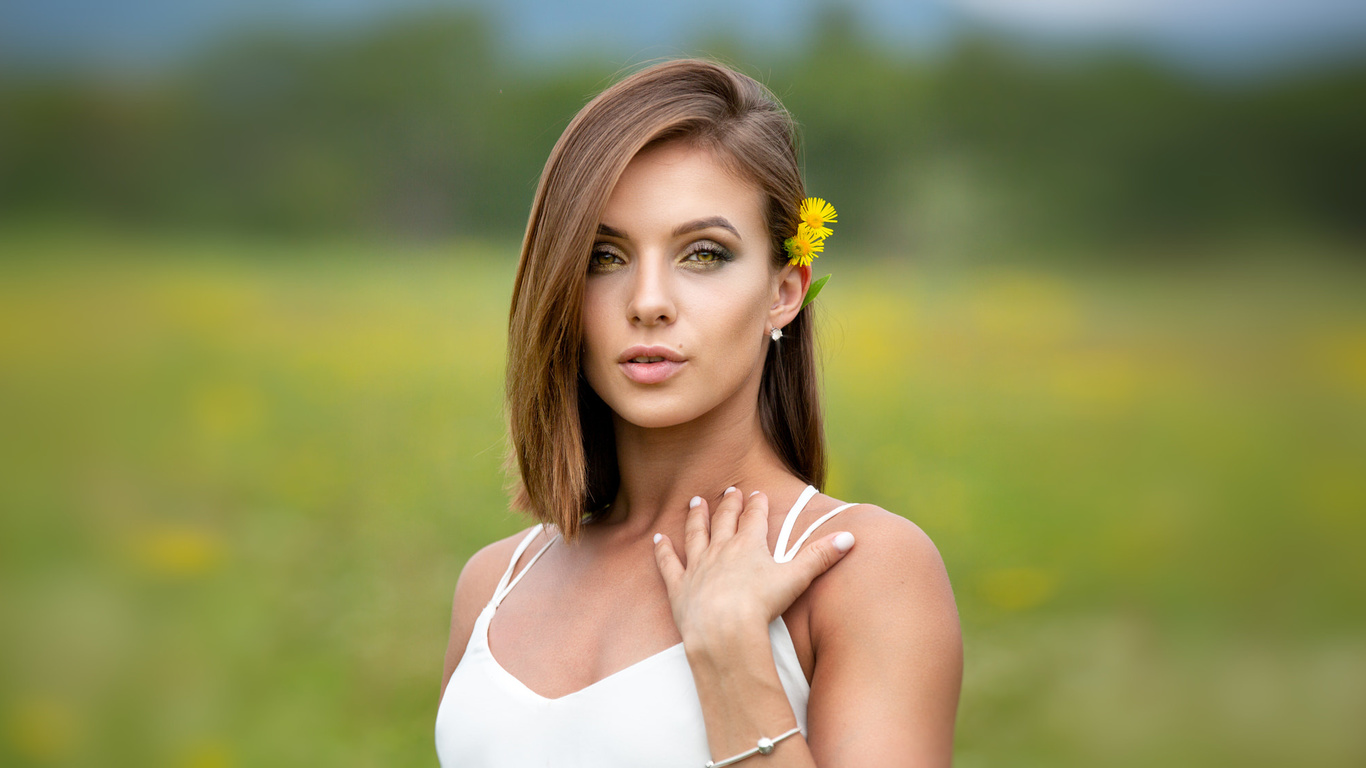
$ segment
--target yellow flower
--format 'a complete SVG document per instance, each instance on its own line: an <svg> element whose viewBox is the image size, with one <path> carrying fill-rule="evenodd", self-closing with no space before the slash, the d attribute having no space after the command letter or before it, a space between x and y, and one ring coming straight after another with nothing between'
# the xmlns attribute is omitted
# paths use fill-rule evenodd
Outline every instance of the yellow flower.
<svg viewBox="0 0 1366 768"><path fill-rule="evenodd" d="M785 246L790 257L790 263L801 266L809 266L812 262L823 250L823 237L803 223L798 226L797 234L785 241Z"/></svg>
<svg viewBox="0 0 1366 768"><path fill-rule="evenodd" d="M818 236L822 238L829 236L833 231L826 224L836 223L836 210L822 198L806 198L799 208L799 217L802 223Z"/></svg>

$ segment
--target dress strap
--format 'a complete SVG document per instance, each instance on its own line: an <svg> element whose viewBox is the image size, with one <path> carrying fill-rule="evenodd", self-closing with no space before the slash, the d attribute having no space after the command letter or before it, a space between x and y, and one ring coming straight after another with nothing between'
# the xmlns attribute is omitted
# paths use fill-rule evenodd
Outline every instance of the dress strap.
<svg viewBox="0 0 1366 768"><path fill-rule="evenodd" d="M554 536L533 556L516 576L512 578L513 569L521 556L544 527L543 523L535 526L531 529L515 549L508 567L501 579L490 602L496 607L535 562L558 537L558 533Z"/></svg>
<svg viewBox="0 0 1366 768"><path fill-rule="evenodd" d="M840 512L857 505L855 503L846 503L826 513L816 520L797 540L788 550L787 543L798 517L808 503L818 492L814 486L808 485L800 495L785 519L779 535L774 554L775 561L781 563L788 562L792 560L802 545L819 526Z"/></svg>
<svg viewBox="0 0 1366 768"><path fill-rule="evenodd" d="M775 560L779 562L785 562L781 555L786 551L789 538L797 518L806 505L818 492L814 486L808 485L801 493L786 517L780 531L774 554Z"/></svg>

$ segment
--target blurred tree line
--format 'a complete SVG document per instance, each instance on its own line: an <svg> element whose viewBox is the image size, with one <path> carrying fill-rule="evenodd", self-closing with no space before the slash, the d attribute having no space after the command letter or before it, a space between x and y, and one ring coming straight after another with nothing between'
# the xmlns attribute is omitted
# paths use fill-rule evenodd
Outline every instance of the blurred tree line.
<svg viewBox="0 0 1366 768"><path fill-rule="evenodd" d="M1366 230L1366 61L1245 79L1203 79L1133 52L1112 48L1068 55L1039 55L997 37L966 33L934 58L914 58L869 44L846 17L822 21L818 43L792 46L799 55L754 52L732 39L707 40L693 49L718 56L768 84L800 120L809 192L833 200L849 223L846 236L869 248L926 253L988 252L1005 244L1062 245L1206 240L1290 231L1360 242ZM344 35L267 32L233 37L156 78L131 80L4 75L0 80L0 214L12 221L100 220L138 227L312 235L519 237L541 167L558 134L581 105L623 72L618 64L587 56L546 66L520 64L501 50L489 21L474 12L405 18Z"/></svg>

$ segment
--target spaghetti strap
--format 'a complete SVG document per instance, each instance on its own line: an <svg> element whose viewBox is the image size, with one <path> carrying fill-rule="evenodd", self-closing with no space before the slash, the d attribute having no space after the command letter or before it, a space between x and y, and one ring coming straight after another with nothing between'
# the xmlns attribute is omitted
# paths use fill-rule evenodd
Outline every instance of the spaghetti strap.
<svg viewBox="0 0 1366 768"><path fill-rule="evenodd" d="M792 547L791 550L784 554L781 558L775 555L776 562L788 562L792 560L802 545L812 534L819 526L840 512L857 505L857 503L846 503L826 513L816 520L802 535Z"/></svg>
<svg viewBox="0 0 1366 768"><path fill-rule="evenodd" d="M819 518L810 526L806 530L788 550L787 543L797 519L807 504L817 493L816 487L808 485L803 491L785 519L775 548L774 557L776 562L783 563L791 561L802 545L820 525L844 510L856 505L856 503L846 503L826 513Z"/></svg>
<svg viewBox="0 0 1366 768"><path fill-rule="evenodd" d="M533 540L544 529L544 524L539 524L529 530L512 555L511 560L494 593L490 603L496 607L506 595L526 573L534 563L549 547L558 537L558 533L554 536L533 556L516 576L512 578L513 570L517 562Z"/></svg>
<svg viewBox="0 0 1366 768"><path fill-rule="evenodd" d="M814 486L808 485L802 492L787 515L781 528L774 552L775 561L785 562L781 555L786 551L788 541L797 518L806 505L818 492Z"/></svg>

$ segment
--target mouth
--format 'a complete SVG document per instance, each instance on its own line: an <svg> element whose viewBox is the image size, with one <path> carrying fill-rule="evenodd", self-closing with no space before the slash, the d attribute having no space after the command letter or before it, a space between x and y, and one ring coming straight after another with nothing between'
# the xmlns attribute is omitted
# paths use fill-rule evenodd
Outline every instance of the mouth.
<svg viewBox="0 0 1366 768"><path fill-rule="evenodd" d="M631 380L641 384L658 384L673 376L686 364L686 359L668 347L634 347L625 351L619 358L619 365L624 374Z"/></svg>
<svg viewBox="0 0 1366 768"><path fill-rule="evenodd" d="M618 357L618 363L627 363L646 364L662 362L673 362L680 363L685 361L685 357L670 347L659 345L649 346L637 345L624 350Z"/></svg>

